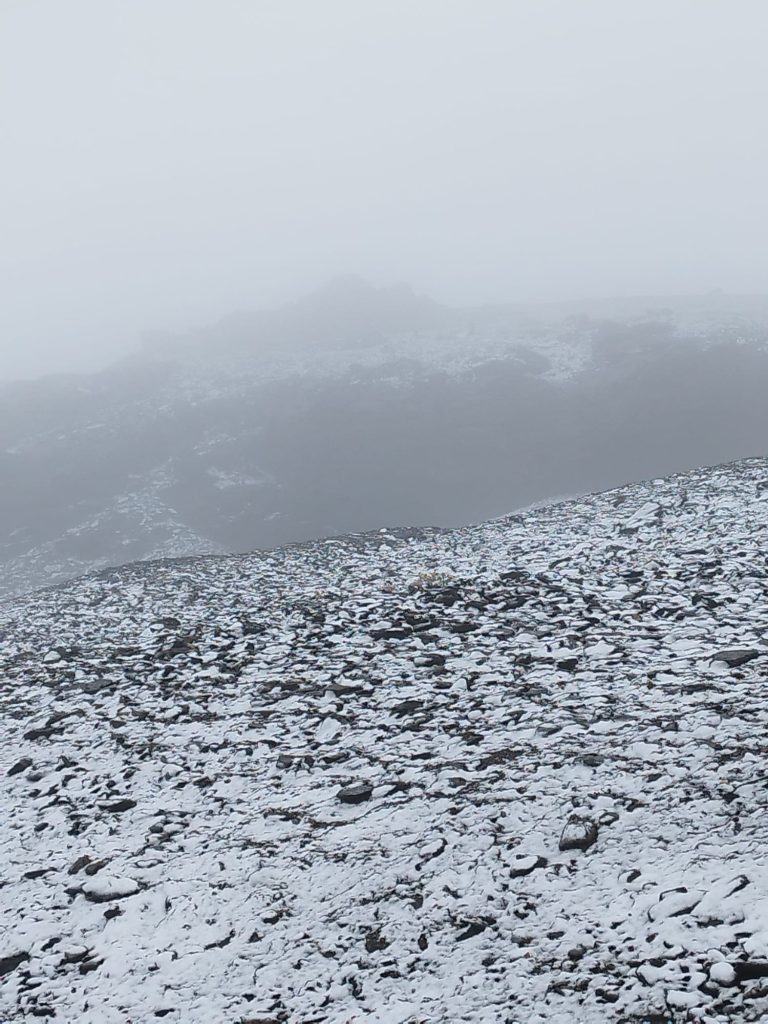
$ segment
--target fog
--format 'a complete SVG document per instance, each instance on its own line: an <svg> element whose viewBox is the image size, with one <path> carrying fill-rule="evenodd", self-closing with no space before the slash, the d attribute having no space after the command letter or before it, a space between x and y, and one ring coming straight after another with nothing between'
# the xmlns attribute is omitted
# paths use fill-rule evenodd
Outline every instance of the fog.
<svg viewBox="0 0 768 1024"><path fill-rule="evenodd" d="M355 272L378 284L405 281L443 303L531 302L643 293L763 292L768 270L765 189L768 137L763 129L768 87L763 64L768 8L759 0L707 4L698 0L579 0L282 0L162 0L4 0L0 9L0 128L2 132L0 379L98 368L137 346L145 332L188 329L237 310L282 302L340 273Z"/></svg>
<svg viewBox="0 0 768 1024"><path fill-rule="evenodd" d="M382 528L460 527L529 505L768 451L768 277L764 47L768 10L763 2L565 0L133 0L0 0L0 127L4 144L0 196L0 599L115 564L259 549Z"/></svg>
<svg viewBox="0 0 768 1024"><path fill-rule="evenodd" d="M768 0L0 0L0 922L0 1024L44 1019L81 1024L357 1022L768 1023L768 870L766 866L768 624Z"/></svg>

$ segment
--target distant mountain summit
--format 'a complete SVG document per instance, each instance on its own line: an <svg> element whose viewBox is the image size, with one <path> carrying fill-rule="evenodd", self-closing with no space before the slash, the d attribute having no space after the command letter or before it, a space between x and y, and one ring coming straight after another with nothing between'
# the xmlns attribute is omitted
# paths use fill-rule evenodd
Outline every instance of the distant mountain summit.
<svg viewBox="0 0 768 1024"><path fill-rule="evenodd" d="M329 284L286 308L286 312L294 311L304 317L309 317L330 327L334 325L343 332L373 330L385 332L420 329L441 322L441 307L431 299L418 295L406 284L378 288L355 276L347 276L333 279Z"/></svg>
<svg viewBox="0 0 768 1024"><path fill-rule="evenodd" d="M271 309L237 312L207 327L184 335L153 335L147 340L146 351L164 354L194 350L204 353L220 350L243 353L297 348L309 351L322 347L354 348L376 344L392 334L412 333L439 326L450 320L450 312L432 300L418 295L406 284L387 287L375 287L363 279L351 275L334 279L325 286L295 301Z"/></svg>
<svg viewBox="0 0 768 1024"><path fill-rule="evenodd" d="M446 314L439 305L430 299L417 295L407 284L378 288L357 277L345 276L333 280L328 285L285 307L276 315L284 320L285 338L306 345L318 344L346 346L361 346L374 344L393 334L418 331L437 326L447 320Z"/></svg>

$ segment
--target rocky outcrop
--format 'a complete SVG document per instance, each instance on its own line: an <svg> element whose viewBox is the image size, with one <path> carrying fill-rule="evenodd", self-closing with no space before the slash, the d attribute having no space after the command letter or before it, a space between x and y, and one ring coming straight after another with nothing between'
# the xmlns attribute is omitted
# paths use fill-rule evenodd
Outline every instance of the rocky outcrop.
<svg viewBox="0 0 768 1024"><path fill-rule="evenodd" d="M374 533L253 555L133 565L35 595L0 609L0 776L3 786L0 1018L63 1020L279 1021L408 1020L603 1024L607 1021L748 1022L768 1015L768 873L760 853L764 845L768 566L767 464L756 460L609 492L453 532Z"/></svg>

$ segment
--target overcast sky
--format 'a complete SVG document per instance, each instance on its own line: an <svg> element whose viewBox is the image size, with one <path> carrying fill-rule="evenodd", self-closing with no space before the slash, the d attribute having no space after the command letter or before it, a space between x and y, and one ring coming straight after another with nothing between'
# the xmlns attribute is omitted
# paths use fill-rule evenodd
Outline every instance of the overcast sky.
<svg viewBox="0 0 768 1024"><path fill-rule="evenodd" d="M765 291L767 278L768 82L765 53L768 5L762 0L127 0L0 0L0 273L0 378L98 366L154 329L183 329L238 309L284 300L339 273L358 273L382 284L400 280L449 303L708 290Z"/></svg>

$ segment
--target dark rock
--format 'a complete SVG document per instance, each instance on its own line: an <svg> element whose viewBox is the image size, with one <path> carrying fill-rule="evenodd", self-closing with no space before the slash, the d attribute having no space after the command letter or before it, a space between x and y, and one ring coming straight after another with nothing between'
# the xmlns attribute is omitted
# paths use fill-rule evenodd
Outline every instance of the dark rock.
<svg viewBox="0 0 768 1024"><path fill-rule="evenodd" d="M518 878L530 875L533 871L547 866L547 859L540 856L536 857L530 856L519 856L513 864L510 870L510 878Z"/></svg>
<svg viewBox="0 0 768 1024"><path fill-rule="evenodd" d="M82 976L95 971L100 967L104 960L88 960L88 961L81 963L78 970Z"/></svg>
<svg viewBox="0 0 768 1024"><path fill-rule="evenodd" d="M22 964L30 959L28 952L20 952L4 957L0 957L0 978L10 973Z"/></svg>
<svg viewBox="0 0 768 1024"><path fill-rule="evenodd" d="M105 867L110 862L106 859L101 859L96 861L89 861L85 867L85 874L90 877L92 877Z"/></svg>
<svg viewBox="0 0 768 1024"><path fill-rule="evenodd" d="M604 759L602 755L591 753L581 756L581 762L585 765L591 767L597 767L601 765Z"/></svg>
<svg viewBox="0 0 768 1024"><path fill-rule="evenodd" d="M446 627L449 631L459 635L464 635L475 631L479 628L477 624L467 621L458 621L454 622L447 622Z"/></svg>
<svg viewBox="0 0 768 1024"><path fill-rule="evenodd" d="M267 924L276 924L286 915L286 911L279 907L278 909L272 910L262 915L262 921Z"/></svg>
<svg viewBox="0 0 768 1024"><path fill-rule="evenodd" d="M64 730L53 726L39 728L30 730L24 734L24 739L31 741L35 741L41 739L48 739L55 735L60 735Z"/></svg>
<svg viewBox="0 0 768 1024"><path fill-rule="evenodd" d="M389 796L398 793L408 792L411 788L411 784L402 780L398 780L391 784L387 794Z"/></svg>
<svg viewBox="0 0 768 1024"><path fill-rule="evenodd" d="M762 978L768 978L768 961L736 961L731 963L738 981L761 979Z"/></svg>
<svg viewBox="0 0 768 1024"><path fill-rule="evenodd" d="M365 940L365 945L366 951L370 953L386 949L390 944L382 935L380 929L376 929L367 933Z"/></svg>
<svg viewBox="0 0 768 1024"><path fill-rule="evenodd" d="M340 683L332 683L326 688L336 696L348 696L364 694L366 692L364 687Z"/></svg>
<svg viewBox="0 0 768 1024"><path fill-rule="evenodd" d="M8 769L7 776L13 776L19 774L25 771L33 765L32 759L28 757L23 757Z"/></svg>
<svg viewBox="0 0 768 1024"><path fill-rule="evenodd" d="M103 679L91 679L89 680L84 680L78 684L78 688L85 694L93 695L101 691L109 688L113 685L111 681Z"/></svg>
<svg viewBox="0 0 768 1024"><path fill-rule="evenodd" d="M416 664L427 667L444 667L447 657L446 655L435 652L424 652L415 659Z"/></svg>
<svg viewBox="0 0 768 1024"><path fill-rule="evenodd" d="M495 923L495 918L482 918L474 921L464 923L465 930L456 937L456 941L464 941L477 935L486 930L486 928Z"/></svg>
<svg viewBox="0 0 768 1024"><path fill-rule="evenodd" d="M571 657L569 658L565 658L557 662L557 668L562 671L574 671L578 664L578 657Z"/></svg>
<svg viewBox="0 0 768 1024"><path fill-rule="evenodd" d="M266 625L245 620L241 624L242 632L244 636L256 636L264 633L267 629Z"/></svg>
<svg viewBox="0 0 768 1024"><path fill-rule="evenodd" d="M571 850L587 851L598 839L598 826L593 820L574 815L568 819L560 837L559 846L560 851L565 852Z"/></svg>
<svg viewBox="0 0 768 1024"><path fill-rule="evenodd" d="M65 954L61 962L62 965L71 965L83 962L90 956L90 951L86 949L85 949L71 953Z"/></svg>
<svg viewBox="0 0 768 1024"><path fill-rule="evenodd" d="M618 1001L620 993L617 991L611 991L600 988L596 988L595 991L596 1001L600 1003L607 1003L612 1004Z"/></svg>
<svg viewBox="0 0 768 1024"><path fill-rule="evenodd" d="M711 660L723 662L730 667L738 667L758 657L760 653L758 650L751 648L734 648L721 650L715 653L711 656Z"/></svg>
<svg viewBox="0 0 768 1024"><path fill-rule="evenodd" d="M337 796L342 803L349 804L360 804L370 799L374 787L368 783L358 783L350 786L344 787L338 791Z"/></svg>
<svg viewBox="0 0 768 1024"><path fill-rule="evenodd" d="M231 942L235 935L235 933L232 929L226 936L221 939L204 945L204 950L209 950L215 948L224 948Z"/></svg>
<svg viewBox="0 0 768 1024"><path fill-rule="evenodd" d="M421 709L424 703L420 700L414 699L408 699L397 704L392 707L392 714L399 717L405 715L410 714Z"/></svg>
<svg viewBox="0 0 768 1024"><path fill-rule="evenodd" d="M49 717L46 723L46 727L50 727L56 725L74 713L80 714L82 712L75 712L59 711L61 712L56 712Z"/></svg>
<svg viewBox="0 0 768 1024"><path fill-rule="evenodd" d="M122 813L136 807L137 803L135 800L125 798L109 804L104 804L100 805L102 810L109 813Z"/></svg>
<svg viewBox="0 0 768 1024"><path fill-rule="evenodd" d="M339 750L323 754L321 759L323 764L328 765L342 763L350 758L350 752L343 750Z"/></svg>
<svg viewBox="0 0 768 1024"><path fill-rule="evenodd" d="M315 757L310 754L296 754L280 753L276 760L277 767L285 769L294 768L312 768L315 763Z"/></svg>
<svg viewBox="0 0 768 1024"><path fill-rule="evenodd" d="M713 681L702 681L698 682L684 684L681 688L683 694L688 695L707 691L708 690L717 689L717 684Z"/></svg>

